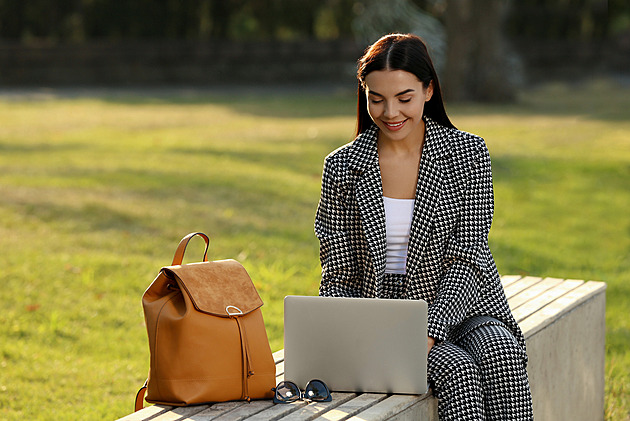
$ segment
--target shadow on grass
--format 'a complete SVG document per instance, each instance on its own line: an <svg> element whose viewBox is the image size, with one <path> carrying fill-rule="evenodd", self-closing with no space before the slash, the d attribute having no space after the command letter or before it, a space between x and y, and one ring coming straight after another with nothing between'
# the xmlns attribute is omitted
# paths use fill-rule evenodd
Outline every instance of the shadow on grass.
<svg viewBox="0 0 630 421"><path fill-rule="evenodd" d="M54 144L50 143L19 144L13 143L7 144L0 141L0 153L5 154L13 154L44 153L54 153L72 151L78 151L87 149L87 145L77 143L73 144L67 142Z"/></svg>
<svg viewBox="0 0 630 421"><path fill-rule="evenodd" d="M262 151L258 149L239 150L233 149L227 149L223 146L209 146L191 148L177 147L169 149L172 153L177 154L197 156L204 155L216 160L224 160L248 166L257 164L267 166L274 171L283 170L296 174L307 175L320 179L324 158L330 151L339 146L339 140L325 142L317 142L300 146L301 152L288 150L281 145L271 151Z"/></svg>
<svg viewBox="0 0 630 421"><path fill-rule="evenodd" d="M152 105L157 106L186 105L216 105L229 108L240 114L245 114L263 117L292 118L334 117L355 114L356 94L356 87L346 87L315 85L316 86L306 85L302 86L231 86L210 88L206 87L190 88L165 87L149 88L114 88L110 89L54 88L24 90L23 92L4 93L0 92L0 96L6 100L32 101L89 99L98 100L106 103L126 105Z"/></svg>
<svg viewBox="0 0 630 421"><path fill-rule="evenodd" d="M317 117L354 116L356 112L356 86L307 85L300 86L240 86L179 88L175 87L149 88L124 88L102 89L63 88L26 91L20 94L3 94L4 98L41 100L52 99L96 99L107 103L130 105L198 105L209 104L223 106L241 114L280 118L310 118ZM529 85L522 88L516 103L500 104L468 103L447 103L450 114L454 111L462 115L479 115L498 114L516 116L544 115L549 116L582 116L590 119L606 121L627 121L630 117L630 85L613 78L601 78L569 82Z"/></svg>
<svg viewBox="0 0 630 421"><path fill-rule="evenodd" d="M566 187L579 188L579 192L595 194L602 191L621 192L627 191L630 174L630 163L625 164L614 162L580 161L569 159L550 158L538 156L526 157L515 155L498 155L492 156L492 168L494 185L504 184L517 187L512 189L516 192L521 192L525 189L541 186L548 188L559 188ZM569 182L579 180L579 185L574 185ZM560 196L564 191L557 191Z"/></svg>
<svg viewBox="0 0 630 421"><path fill-rule="evenodd" d="M245 177L230 177L222 178L180 174L167 171L154 171L123 169L112 170L71 168L64 171L63 176L71 185L64 188L65 193L63 197L48 195L41 197L34 193L26 197L9 192L0 199L1 206L27 218L32 218L69 233L117 231L127 233L152 235L164 231L164 221L188 225L213 226L226 235L243 233L262 238L269 238L286 233L297 241L309 240L312 235L311 231L303 231L301 225L294 221L310 221L315 211L318 193L309 191L299 194L292 188L280 188L281 181L276 182L272 179L253 182ZM143 213L144 208L162 208ZM85 185L89 186L89 195L84 195ZM105 187L103 196L99 194L100 187Z"/></svg>

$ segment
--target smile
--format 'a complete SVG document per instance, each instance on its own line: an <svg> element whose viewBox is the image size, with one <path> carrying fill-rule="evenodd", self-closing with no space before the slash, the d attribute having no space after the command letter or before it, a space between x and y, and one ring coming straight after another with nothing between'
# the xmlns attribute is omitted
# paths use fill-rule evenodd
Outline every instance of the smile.
<svg viewBox="0 0 630 421"><path fill-rule="evenodd" d="M394 131L398 130L403 127L403 126L407 120L405 118L405 120L398 122L394 122L390 123L386 122L383 121L384 125L390 130Z"/></svg>

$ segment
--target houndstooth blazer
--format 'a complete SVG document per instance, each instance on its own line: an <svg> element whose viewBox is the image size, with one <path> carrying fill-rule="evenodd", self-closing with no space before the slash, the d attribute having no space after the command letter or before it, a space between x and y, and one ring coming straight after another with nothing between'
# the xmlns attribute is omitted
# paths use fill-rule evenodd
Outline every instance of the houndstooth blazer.
<svg viewBox="0 0 630 421"><path fill-rule="evenodd" d="M438 341L451 340L472 316L489 316L504 322L524 348L523 336L509 309L496 266L488 245L488 235L493 218L494 202L490 157L483 139L468 133L444 127L425 117L426 131L421 160L409 241L404 299L425 299L429 303L428 334ZM325 158L320 199L315 220L315 232L320 242L320 258L322 269L320 296L387 298L387 287L384 282L386 261L386 229L381 178L377 150L378 127L374 125L353 141L331 153Z"/></svg>

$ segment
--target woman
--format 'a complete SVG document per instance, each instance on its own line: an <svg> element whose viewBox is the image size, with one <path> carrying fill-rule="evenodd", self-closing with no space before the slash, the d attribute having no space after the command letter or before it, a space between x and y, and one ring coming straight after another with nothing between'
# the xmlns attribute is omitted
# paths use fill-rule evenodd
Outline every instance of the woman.
<svg viewBox="0 0 630 421"><path fill-rule="evenodd" d="M429 304L428 327L428 377L438 401L439 420L533 420L529 386L527 376L524 338L509 309L496 266L488 246L488 237L493 215L493 189L489 154L482 138L455 129L444 109L438 79L424 43L414 35L391 34L383 37L366 50L358 65L358 111L356 139L330 154L325 160L320 200L315 221L315 230L320 242L321 273L320 296L425 299Z"/></svg>

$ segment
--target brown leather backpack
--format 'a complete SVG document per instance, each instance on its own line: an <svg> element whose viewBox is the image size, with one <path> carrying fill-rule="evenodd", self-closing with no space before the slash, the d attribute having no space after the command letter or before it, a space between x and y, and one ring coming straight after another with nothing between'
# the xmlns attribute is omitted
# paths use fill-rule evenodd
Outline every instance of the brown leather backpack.
<svg viewBox="0 0 630 421"><path fill-rule="evenodd" d="M273 397L272 389L275 385L275 368L260 308L263 303L244 267L235 260L207 261L209 238L205 234L197 232L184 237L177 248L172 265L163 268L144 294L142 300L150 348L150 367L148 380L136 396L136 410L141 409L143 405L142 399L148 386L146 401L150 402L178 406L235 400L265 399ZM187 244L195 236L201 236L206 243L203 262L181 265Z"/></svg>

